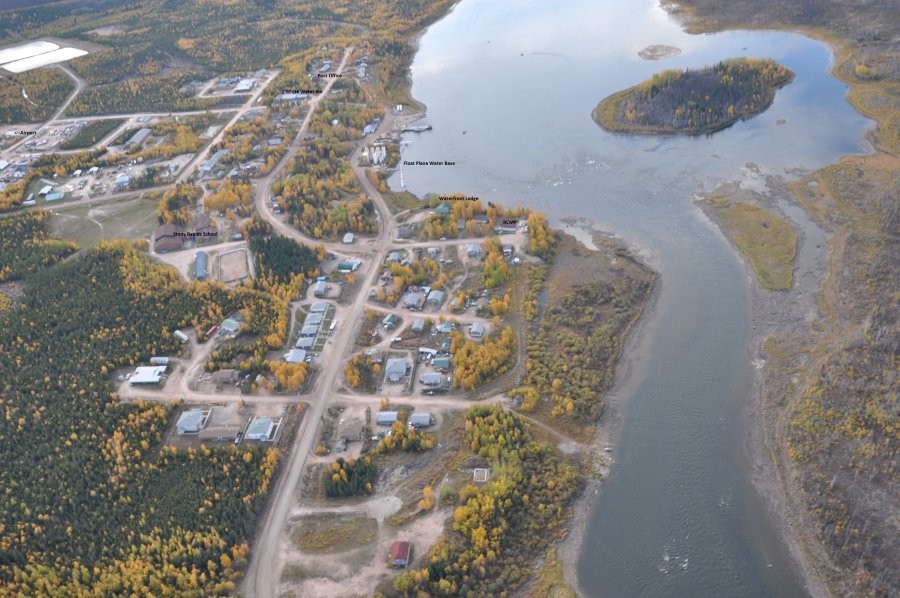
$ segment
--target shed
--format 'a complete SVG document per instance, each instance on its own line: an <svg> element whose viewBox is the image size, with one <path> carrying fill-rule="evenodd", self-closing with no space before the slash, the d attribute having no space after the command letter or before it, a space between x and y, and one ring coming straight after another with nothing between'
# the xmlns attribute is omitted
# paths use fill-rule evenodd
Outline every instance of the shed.
<svg viewBox="0 0 900 598"><path fill-rule="evenodd" d="M469 329L469 333L472 338L480 338L484 335L485 331L485 327L483 323L479 322L474 322L476 323L471 324Z"/></svg>
<svg viewBox="0 0 900 598"><path fill-rule="evenodd" d="M117 189L122 189L126 188L130 185L132 181L132 177L128 175L124 174L119 174L115 179L115 185Z"/></svg>
<svg viewBox="0 0 900 598"><path fill-rule="evenodd" d="M413 322L411 329L412 332L419 333L423 332L425 327L425 320L422 318L416 318Z"/></svg>
<svg viewBox="0 0 900 598"><path fill-rule="evenodd" d="M329 304L323 301L315 302L310 306L310 313L322 313L326 312Z"/></svg>
<svg viewBox="0 0 900 598"><path fill-rule="evenodd" d="M315 337L300 337L295 344L295 348L301 349L308 350L312 349L315 343Z"/></svg>
<svg viewBox="0 0 900 598"><path fill-rule="evenodd" d="M419 380L420 383L425 386L437 386L441 385L444 381L444 377L442 374L435 372L427 372L420 375Z"/></svg>
<svg viewBox="0 0 900 598"><path fill-rule="evenodd" d="M399 263L402 259L402 254L398 251L391 251L387 257L385 261L390 262Z"/></svg>
<svg viewBox="0 0 900 598"><path fill-rule="evenodd" d="M327 285L325 281L317 281L314 286L313 293L314 297L324 297L327 293Z"/></svg>
<svg viewBox="0 0 900 598"><path fill-rule="evenodd" d="M45 198L46 201L49 202L61 200L65 195L61 192L54 192L46 194Z"/></svg>
<svg viewBox="0 0 900 598"><path fill-rule="evenodd" d="M434 368L440 371L448 371L451 366L451 361L450 357L443 356L441 357L435 357L432 363Z"/></svg>
<svg viewBox="0 0 900 598"><path fill-rule="evenodd" d="M192 434L197 434L202 430L210 413L199 409L191 409L182 413L176 424L179 435Z"/></svg>
<svg viewBox="0 0 900 598"><path fill-rule="evenodd" d="M410 416L408 424L412 427L417 428L428 427L434 424L434 418L431 413L427 412L421 413L414 413Z"/></svg>
<svg viewBox="0 0 900 598"><path fill-rule="evenodd" d="M476 258L481 256L482 248L477 244L472 243L472 244L467 245L466 252L467 250L467 255L471 258Z"/></svg>
<svg viewBox="0 0 900 598"><path fill-rule="evenodd" d="M83 172L83 170L81 169L77 169L73 172L72 176L74 177L78 177L82 176Z"/></svg>
<svg viewBox="0 0 900 598"><path fill-rule="evenodd" d="M53 187L50 185L44 185L38 193L39 196L45 196L53 191Z"/></svg>
<svg viewBox="0 0 900 598"><path fill-rule="evenodd" d="M151 365L168 365L169 361L169 358L164 356L154 356L150 357L149 361Z"/></svg>
<svg viewBox="0 0 900 598"><path fill-rule="evenodd" d="M347 232L343 237L343 243L346 244L352 244L354 240L354 236L352 232Z"/></svg>
<svg viewBox="0 0 900 598"><path fill-rule="evenodd" d="M385 370L388 381L393 383L400 382L407 374L410 366L408 361L403 358L395 358L387 360Z"/></svg>
<svg viewBox="0 0 900 598"><path fill-rule="evenodd" d="M391 566L405 568L409 565L410 561L411 547L409 542L405 541L395 541L391 546L389 552L389 561Z"/></svg>
<svg viewBox="0 0 900 598"><path fill-rule="evenodd" d="M383 426L390 426L397 422L399 417L399 411L380 411L376 413L375 421L376 425Z"/></svg>

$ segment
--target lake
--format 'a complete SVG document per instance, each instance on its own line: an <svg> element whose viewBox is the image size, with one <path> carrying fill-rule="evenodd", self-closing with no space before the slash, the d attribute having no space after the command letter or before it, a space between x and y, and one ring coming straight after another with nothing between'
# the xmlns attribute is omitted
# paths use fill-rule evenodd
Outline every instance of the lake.
<svg viewBox="0 0 900 598"><path fill-rule="evenodd" d="M695 195L726 181L757 181L760 173L786 176L827 165L842 155L868 151L863 132L872 124L845 102L846 87L827 73L833 57L826 45L793 33L740 31L688 36L654 1L576 0L553 4L534 0L462 0L447 17L431 26L423 36L412 68L413 96L427 105L432 132L404 136L403 161L453 161L455 166L404 166L403 181L416 195L460 193L510 205L518 203L547 212L556 226L567 217L584 217L638 247L661 276L659 297L637 353L639 365L616 398L624 406L614 469L596 503L578 566L580 584L590 596L802 596L804 586L766 509L748 479L743 412L752 384L749 341L749 281L735 252L692 203ZM779 91L767 112L708 137L632 137L606 133L591 120L591 110L606 95L633 85L666 68L701 67L735 55L772 58L796 72L795 81ZM656 61L642 61L637 52L653 43L681 48L680 55ZM394 189L401 187L399 173L389 181Z"/></svg>

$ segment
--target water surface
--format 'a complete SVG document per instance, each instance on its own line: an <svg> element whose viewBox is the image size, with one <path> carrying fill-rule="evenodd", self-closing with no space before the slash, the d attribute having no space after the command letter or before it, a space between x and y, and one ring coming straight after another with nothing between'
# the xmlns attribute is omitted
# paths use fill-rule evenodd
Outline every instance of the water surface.
<svg viewBox="0 0 900 598"><path fill-rule="evenodd" d="M826 73L832 57L826 46L797 34L741 31L696 36L686 34L651 0L571 0L560 4L529 0L465 0L424 34L413 67L413 95L428 106L429 133L406 135L403 160L454 161L456 166L404 167L403 182L414 194L459 192L509 204L521 203L547 212L555 224L569 216L587 217L649 251L652 264L662 275L656 314L641 347L643 374L626 385L626 407L615 467L593 513L578 567L581 586L591 596L802 596L802 583L773 524L746 476L741 413L750 392L748 280L734 252L691 202L696 194L726 180L759 179L751 171L784 175L820 167L845 154L868 150L862 135L870 123L848 106L845 87ZM589 113L604 96L635 84L664 68L700 67L732 56L770 57L796 71L796 81L779 91L769 111L713 135L698 137L630 137L607 133L594 124ZM657 61L640 60L637 52L652 43L680 47L681 55ZM399 173L390 180L394 188L401 186Z"/></svg>

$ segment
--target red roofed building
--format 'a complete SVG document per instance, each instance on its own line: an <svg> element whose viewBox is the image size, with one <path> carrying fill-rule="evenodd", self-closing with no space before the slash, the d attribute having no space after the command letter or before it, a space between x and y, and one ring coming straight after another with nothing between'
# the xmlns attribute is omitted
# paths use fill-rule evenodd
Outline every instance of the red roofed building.
<svg viewBox="0 0 900 598"><path fill-rule="evenodd" d="M406 568L410 562L411 547L409 542L405 541L396 541L391 545L389 553L389 562L392 567L399 567Z"/></svg>
<svg viewBox="0 0 900 598"><path fill-rule="evenodd" d="M183 230L180 226L173 224L162 224L157 227L154 232L154 248L157 253L164 253L169 251L181 249L184 237L182 236Z"/></svg>

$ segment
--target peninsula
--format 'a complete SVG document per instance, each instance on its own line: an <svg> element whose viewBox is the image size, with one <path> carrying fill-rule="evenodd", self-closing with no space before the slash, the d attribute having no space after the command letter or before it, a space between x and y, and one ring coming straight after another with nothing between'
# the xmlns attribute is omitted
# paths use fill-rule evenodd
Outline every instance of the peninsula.
<svg viewBox="0 0 900 598"><path fill-rule="evenodd" d="M750 118L763 112L771 105L776 91L793 80L795 73L773 61L748 58L735 58L696 70L666 70L635 86L607 97L598 104L592 115L596 123L608 131L643 135L708 134L727 128L739 120Z"/></svg>

